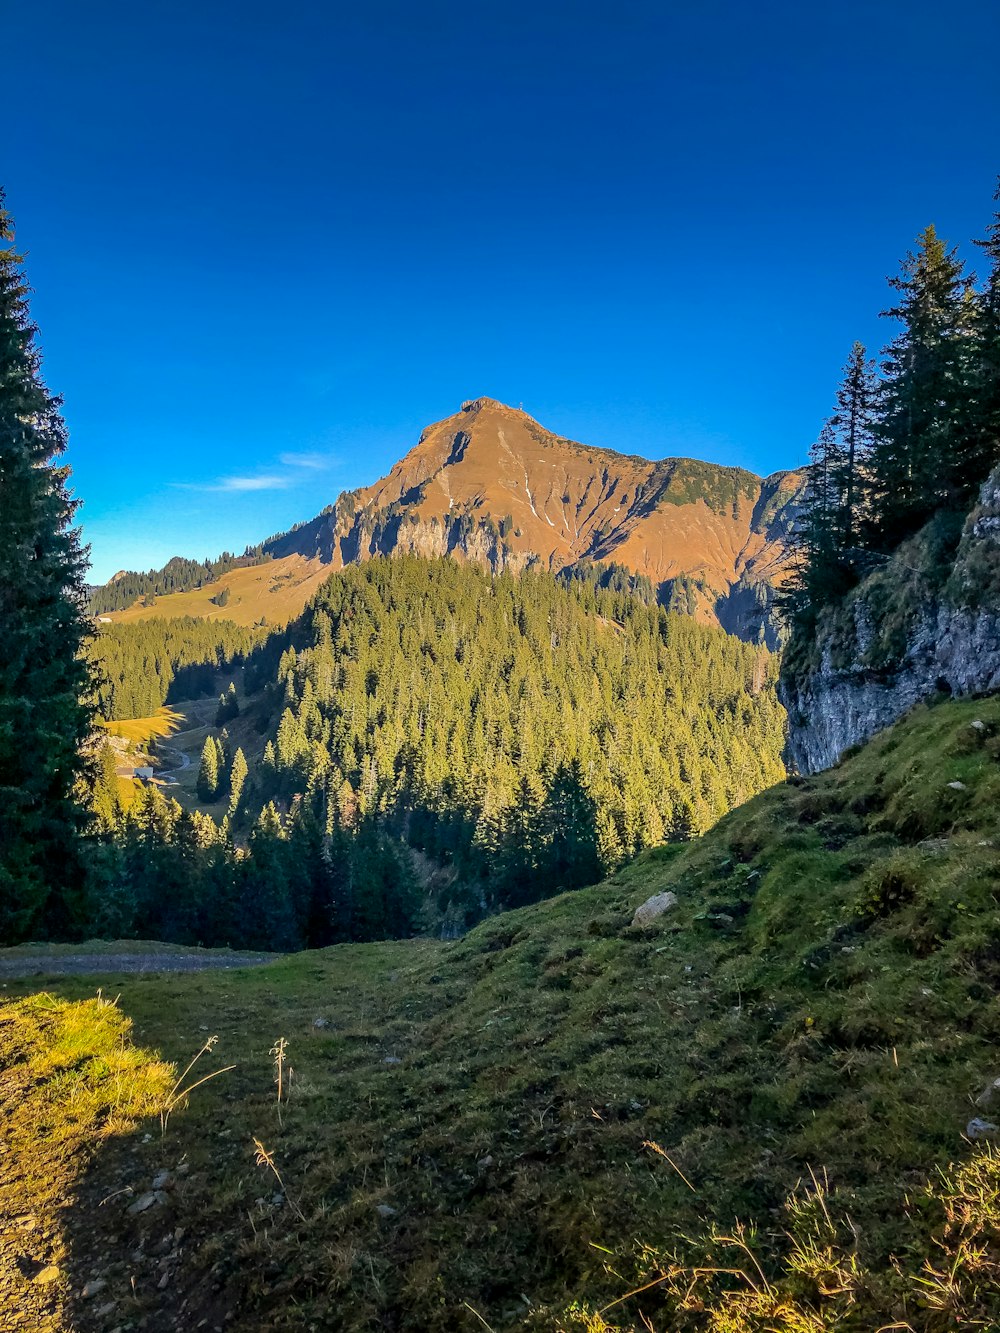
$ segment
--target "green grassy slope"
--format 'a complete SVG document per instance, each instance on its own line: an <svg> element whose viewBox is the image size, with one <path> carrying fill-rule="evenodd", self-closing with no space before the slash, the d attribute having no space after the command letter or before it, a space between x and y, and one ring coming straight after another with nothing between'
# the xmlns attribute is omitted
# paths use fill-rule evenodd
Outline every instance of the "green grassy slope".
<svg viewBox="0 0 1000 1333"><path fill-rule="evenodd" d="M164 1202L137 1216L110 1206L73 1234L82 1274L94 1249L124 1257L178 1225L185 1230L164 1289L157 1269L121 1257L103 1266L118 1304L102 1325L87 1304L77 1312L80 1329L116 1327L126 1307L155 1331L203 1312L233 1328L450 1330L589 1327L750 1330L1000 1327L1000 1165L987 1146L964 1137L971 1118L1000 1119L999 1108L974 1101L1000 1070L1000 699L922 708L830 773L774 788L732 814L696 844L650 852L605 884L490 920L456 944L412 941L303 954L253 972L101 979L135 1023L136 1040L183 1064L210 1032L221 1036L209 1059L238 1068L197 1090L160 1139L133 1146L128 1166L136 1180L185 1158ZM270 1049L283 1036L295 1075L279 1120ZM80 1197L112 1190L123 1168L111 1150L97 1157ZM635 906L669 888L679 904L647 930L630 926ZM69 999L93 993L94 979L45 983ZM254 1137L270 1151L283 1184L255 1161ZM651 1289L593 1315L645 1281Z"/></svg>

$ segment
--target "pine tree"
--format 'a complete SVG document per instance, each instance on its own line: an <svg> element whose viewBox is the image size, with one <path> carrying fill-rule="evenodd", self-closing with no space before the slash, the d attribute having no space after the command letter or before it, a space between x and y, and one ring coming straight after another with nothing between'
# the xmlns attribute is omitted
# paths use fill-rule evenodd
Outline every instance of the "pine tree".
<svg viewBox="0 0 1000 1333"><path fill-rule="evenodd" d="M11 244L0 250L0 624L4 633L0 654L0 941L8 942L64 928L64 899L83 875L78 836L85 817L73 794L80 766L80 747L90 727L90 709L83 700L89 673L80 651L89 635L84 610L85 555L72 521L76 505L67 488L69 469L54 463L66 447L66 430L59 412L60 402L43 384L21 258ZM13 224L0 191L0 241L13 242Z"/></svg>
<svg viewBox="0 0 1000 1333"><path fill-rule="evenodd" d="M1000 211L996 211L984 238L975 242L991 261L985 287L979 298L976 329L977 335L972 390L976 423L976 469L980 482L1000 459ZM1000 177L993 200L1000 201Z"/></svg>
<svg viewBox="0 0 1000 1333"><path fill-rule="evenodd" d="M219 786L219 774L218 751L214 737L208 736L204 743L197 781L197 792L199 799L205 802L210 802L216 799Z"/></svg>
<svg viewBox="0 0 1000 1333"><path fill-rule="evenodd" d="M940 508L965 502L971 481L969 453L973 445L966 383L969 373L970 282L955 254L929 225L918 239L916 251L906 255L900 275L889 280L901 297L897 306L883 313L901 322L904 328L883 353L883 386L872 451L872 491L875 543L890 551Z"/></svg>
<svg viewBox="0 0 1000 1333"><path fill-rule="evenodd" d="M832 422L838 447L832 460L831 481L835 499L834 535L841 562L848 567L856 565L860 531L865 508L868 460L872 448L874 419L879 389L874 360L868 358L865 347L859 342L855 342L844 370L836 401L836 409Z"/></svg>
<svg viewBox="0 0 1000 1333"><path fill-rule="evenodd" d="M237 748L233 760L230 776L229 788L230 792L228 812L231 817L235 815L239 806L248 771L247 763L242 748Z"/></svg>

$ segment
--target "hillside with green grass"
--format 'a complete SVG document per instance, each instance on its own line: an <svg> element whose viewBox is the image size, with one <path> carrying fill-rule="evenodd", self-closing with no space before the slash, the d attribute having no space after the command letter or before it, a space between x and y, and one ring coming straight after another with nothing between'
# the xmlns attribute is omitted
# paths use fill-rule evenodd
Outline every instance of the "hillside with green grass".
<svg viewBox="0 0 1000 1333"><path fill-rule="evenodd" d="M214 1033L220 1038L181 1085L233 1064L176 1105L162 1138L158 1122L74 1156L58 1224L60 1329L183 1328L397 1330L623 1329L753 1331L995 1328L1000 1320L1000 1162L990 1146L999 1109L990 1090L999 1073L1000 699L925 706L828 773L776 786L729 815L697 842L649 851L604 883L490 919L456 943L401 941L303 953L262 968L157 978L108 969L106 976L6 982L4 1066L50 1061L47 1032L17 1037L23 996L44 987L61 1002L114 993L150 1058L183 1066ZM678 901L647 927L632 925L637 905L669 891ZM103 1282L99 1301L79 1295L93 1281ZM31 1109L10 1103L15 1128Z"/></svg>

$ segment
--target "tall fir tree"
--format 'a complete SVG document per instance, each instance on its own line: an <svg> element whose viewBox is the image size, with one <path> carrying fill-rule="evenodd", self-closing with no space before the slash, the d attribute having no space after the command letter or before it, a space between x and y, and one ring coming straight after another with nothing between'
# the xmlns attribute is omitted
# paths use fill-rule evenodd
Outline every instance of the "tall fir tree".
<svg viewBox="0 0 1000 1333"><path fill-rule="evenodd" d="M219 772L218 751L214 737L208 736L204 743L197 780L197 792L199 799L205 802L211 802L217 798L219 786Z"/></svg>
<svg viewBox="0 0 1000 1333"><path fill-rule="evenodd" d="M836 409L831 423L836 434L837 446L831 459L831 488L835 497L834 536L842 562L849 567L855 566L865 512L869 477L868 463L873 443L873 431L879 388L874 359L869 359L865 347L857 340L853 345L837 392Z"/></svg>
<svg viewBox="0 0 1000 1333"><path fill-rule="evenodd" d="M73 792L81 769L80 749L91 725L90 709L83 700L88 691L88 671L81 652L89 633L84 607L85 554L72 523L76 505L68 490L69 469L55 462L65 451L67 437L58 399L47 390L40 373L40 358L21 256L15 251L13 222L0 196L0 265L0 624L3 640L0 652L0 943L65 930L68 901L78 897L84 872L78 839L84 816Z"/></svg>
<svg viewBox="0 0 1000 1333"><path fill-rule="evenodd" d="M941 508L958 505L967 499L972 481L969 454L973 447L967 388L971 344L969 324L974 305L969 299L972 282L956 255L929 225L918 238L916 250L907 254L899 275L888 280L900 297L897 305L883 314L899 321L903 329L884 351L883 384L872 450L872 543L891 550Z"/></svg>
<svg viewBox="0 0 1000 1333"><path fill-rule="evenodd" d="M996 211L984 237L975 242L988 258L990 265L984 289L980 296L978 309L975 370L972 387L976 420L977 467L981 480L1000 459L1000 211ZM1000 202L1000 177L993 199Z"/></svg>
<svg viewBox="0 0 1000 1333"><path fill-rule="evenodd" d="M239 807L248 771L248 765L241 747L237 749L234 755L230 773L229 790L229 803L228 812L231 818L235 815Z"/></svg>

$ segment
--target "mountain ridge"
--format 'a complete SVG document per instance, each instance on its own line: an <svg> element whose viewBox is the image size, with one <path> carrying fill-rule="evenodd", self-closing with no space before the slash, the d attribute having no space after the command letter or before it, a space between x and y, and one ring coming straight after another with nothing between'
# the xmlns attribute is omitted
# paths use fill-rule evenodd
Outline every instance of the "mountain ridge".
<svg viewBox="0 0 1000 1333"><path fill-rule="evenodd" d="M746 470L677 456L651 460L573 441L545 429L530 414L487 397L466 400L457 412L424 428L415 446L373 484L345 492L313 518L267 540L258 549L270 568L266 579L242 577L244 583L290 584L302 589L300 607L325 575L376 555L404 553L433 557L447 555L517 572L534 565L556 572L587 562L617 564L650 580L663 603L772 646L778 635L772 611L773 590L788 569L788 541L797 515L804 475L800 470L781 471L762 478ZM200 614L193 606L177 607L165 596L155 614ZM206 604L232 577L228 574L203 588ZM259 586L250 597L250 609L264 608L267 596ZM137 619L152 608L134 605L117 615Z"/></svg>

